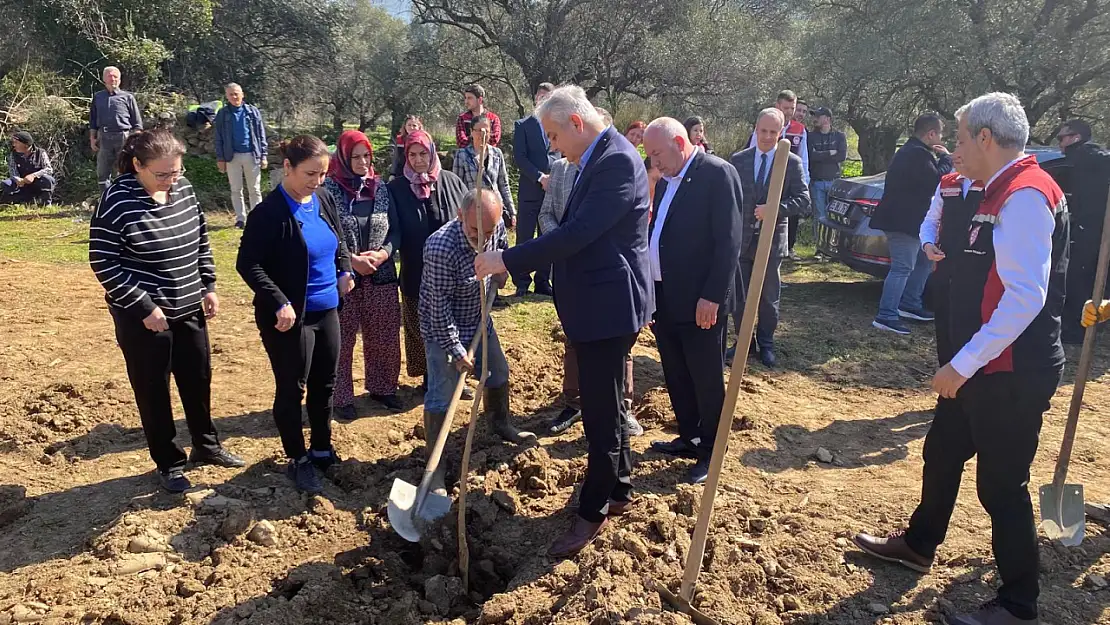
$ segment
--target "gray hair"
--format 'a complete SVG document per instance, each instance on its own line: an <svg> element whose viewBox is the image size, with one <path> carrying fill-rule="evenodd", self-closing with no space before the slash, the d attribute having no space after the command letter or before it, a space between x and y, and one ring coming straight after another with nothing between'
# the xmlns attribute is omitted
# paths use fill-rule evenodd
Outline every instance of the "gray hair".
<svg viewBox="0 0 1110 625"><path fill-rule="evenodd" d="M114 72L118 75L123 76L119 68L115 66L106 66L102 71L102 78L110 72Z"/></svg>
<svg viewBox="0 0 1110 625"><path fill-rule="evenodd" d="M237 83L231 82L226 84L224 88L225 92L237 89L242 91L242 87Z"/></svg>
<svg viewBox="0 0 1110 625"><path fill-rule="evenodd" d="M479 189L470 189L463 198L460 204L459 211L460 215L474 211L478 206ZM480 190L486 201L493 200L499 208L503 206L501 196L492 189L487 187Z"/></svg>
<svg viewBox="0 0 1110 625"><path fill-rule="evenodd" d="M566 124L572 114L576 114L586 123L594 125L603 125L604 121L581 87L574 85L564 85L555 89L536 109L535 114L538 119L550 119L560 124Z"/></svg>
<svg viewBox="0 0 1110 625"><path fill-rule="evenodd" d="M761 119L768 116L775 118L780 125L784 126L786 122L783 112L778 109L773 107L763 109L757 116L756 123L757 125Z"/></svg>
<svg viewBox="0 0 1110 625"><path fill-rule="evenodd" d="M676 119L669 117L661 117L654 120L648 124L645 130L645 134L652 129L666 133L667 138L682 137L689 144L689 137L685 125L680 122Z"/></svg>
<svg viewBox="0 0 1110 625"><path fill-rule="evenodd" d="M976 98L956 111L956 118L966 122L969 133L974 137L984 128L989 129L995 141L1000 147L1008 149L1023 149L1028 141L1030 129L1027 117L1020 100L1014 95L1001 92L992 92Z"/></svg>

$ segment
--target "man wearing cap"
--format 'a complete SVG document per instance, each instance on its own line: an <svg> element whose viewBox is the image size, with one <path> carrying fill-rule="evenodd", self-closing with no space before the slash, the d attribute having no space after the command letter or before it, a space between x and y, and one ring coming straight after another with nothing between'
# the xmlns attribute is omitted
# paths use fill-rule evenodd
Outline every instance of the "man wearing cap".
<svg viewBox="0 0 1110 625"><path fill-rule="evenodd" d="M97 154L97 178L102 190L106 190L111 180L116 161L128 135L143 128L142 120L137 103L132 93L120 89L121 73L118 68L110 66L103 69L102 78L105 89L96 93L91 102L89 127L90 133L90 149Z"/></svg>
<svg viewBox="0 0 1110 625"><path fill-rule="evenodd" d="M847 146L845 133L832 129L832 111L826 107L819 107L814 112L816 127L808 136L809 161L811 183L810 186L811 198L814 209L813 229L816 237L819 220L825 216L829 191L834 181L841 177L841 167L846 158Z"/></svg>
<svg viewBox="0 0 1110 625"><path fill-rule="evenodd" d="M45 150L34 145L33 137L27 131L18 131L12 135L11 150L8 159L9 178L2 181L0 191L0 202L15 204L36 202L49 205L55 184L54 174L50 160Z"/></svg>
<svg viewBox="0 0 1110 625"><path fill-rule="evenodd" d="M1071 169L1070 179L1071 183L1069 203L1071 234L1067 280L1067 294L1062 331L1063 342L1067 344L1082 344L1084 332L1079 323L1083 304L1092 296L1110 181L1110 152L1092 141L1091 126L1083 120L1075 119L1067 122L1060 128L1056 138Z"/></svg>

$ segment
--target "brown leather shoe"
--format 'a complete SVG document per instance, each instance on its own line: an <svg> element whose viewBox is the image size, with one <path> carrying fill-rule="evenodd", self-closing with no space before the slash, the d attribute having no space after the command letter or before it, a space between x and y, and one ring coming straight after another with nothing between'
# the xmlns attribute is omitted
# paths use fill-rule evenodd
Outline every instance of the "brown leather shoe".
<svg viewBox="0 0 1110 625"><path fill-rule="evenodd" d="M900 564L912 570L922 573L928 573L933 563L933 558L927 558L913 551L906 543L904 537L904 531L895 531L885 537L877 537L862 533L856 535L853 539L856 545L866 553L886 561Z"/></svg>
<svg viewBox="0 0 1110 625"><path fill-rule="evenodd" d="M608 518L604 519L599 523L592 523L576 515L570 530L554 542L547 553L550 557L563 558L575 555L595 539L600 532L608 524Z"/></svg>
<svg viewBox="0 0 1110 625"><path fill-rule="evenodd" d="M637 500L623 501L614 500L610 499L608 503L608 517L617 517L622 516L635 507Z"/></svg>

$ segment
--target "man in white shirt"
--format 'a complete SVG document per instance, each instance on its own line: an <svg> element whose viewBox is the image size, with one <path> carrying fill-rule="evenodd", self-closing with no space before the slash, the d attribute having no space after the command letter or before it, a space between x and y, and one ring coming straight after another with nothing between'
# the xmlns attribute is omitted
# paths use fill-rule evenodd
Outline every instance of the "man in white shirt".
<svg viewBox="0 0 1110 625"><path fill-rule="evenodd" d="M657 304L653 327L668 390L680 433L673 441L653 441L652 449L671 456L697 459L686 480L696 485L705 481L725 393L722 343L727 325L728 294L737 267L741 241L740 205L743 195L739 176L731 164L698 148L689 139L685 126L675 119L663 117L649 124L644 135L644 149L664 177L656 185L648 251Z"/></svg>
<svg viewBox="0 0 1110 625"><path fill-rule="evenodd" d="M951 625L1038 625L1038 542L1029 492L1030 467L1036 453L1042 419L1059 382L1064 362L1060 333L1069 233L1066 202L1058 185L1023 151L1030 127L1020 101L1010 94L992 93L977 98L956 112L959 128L956 153L960 171L970 180L986 180L981 197L957 238L936 237L928 217L922 228L923 248L933 259L951 264L947 300L952 357L935 376L933 387L942 399L955 400L950 409L938 410L925 442L922 498L906 529L881 538L859 533L854 540L863 551L921 572L928 571L945 536L967 460L977 455L977 496L992 519L992 543L1001 581L998 597L974 612L948 618ZM961 194L963 184L953 179L941 183L940 196Z"/></svg>

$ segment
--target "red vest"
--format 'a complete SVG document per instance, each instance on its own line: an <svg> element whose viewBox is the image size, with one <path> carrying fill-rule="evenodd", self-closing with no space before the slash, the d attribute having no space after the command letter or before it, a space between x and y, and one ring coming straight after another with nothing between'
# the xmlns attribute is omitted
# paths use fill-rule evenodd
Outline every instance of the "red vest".
<svg viewBox="0 0 1110 625"><path fill-rule="evenodd" d="M993 229L1006 202L1016 192L1023 189L1035 189L1047 199L1046 210L1052 211L1056 226L1052 234L1051 266L1046 304L1022 334L995 359L982 368L982 374L1051 368L1063 365L1063 352L1059 337L1069 239L1066 201L1063 192L1049 174L1038 166L1035 156L1027 156L1012 165L990 184L971 219L966 235L960 237L961 245L951 250L944 250L952 264L950 278L951 329L954 348L958 352L993 315L1005 290L998 273L993 242ZM945 194L945 185L942 181L941 193Z"/></svg>
<svg viewBox="0 0 1110 625"><path fill-rule="evenodd" d="M790 141L791 145L790 151L796 155L801 156L802 139L806 136L806 127L800 122L792 120L785 126L782 136Z"/></svg>

